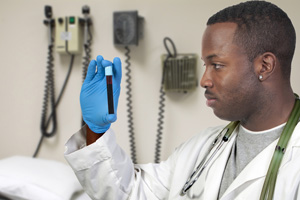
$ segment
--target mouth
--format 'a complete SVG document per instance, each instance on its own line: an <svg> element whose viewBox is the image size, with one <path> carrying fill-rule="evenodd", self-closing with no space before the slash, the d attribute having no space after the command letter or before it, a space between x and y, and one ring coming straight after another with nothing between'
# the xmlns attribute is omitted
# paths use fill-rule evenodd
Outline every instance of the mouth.
<svg viewBox="0 0 300 200"><path fill-rule="evenodd" d="M213 96L211 92L207 91L205 91L205 95L206 99L207 99L206 104L208 107L213 107L216 102L217 98L216 100L216 97Z"/></svg>

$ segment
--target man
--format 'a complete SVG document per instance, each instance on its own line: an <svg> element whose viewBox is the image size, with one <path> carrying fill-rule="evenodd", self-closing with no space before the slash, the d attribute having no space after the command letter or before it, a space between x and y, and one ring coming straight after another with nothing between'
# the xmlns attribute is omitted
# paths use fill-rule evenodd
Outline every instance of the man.
<svg viewBox="0 0 300 200"><path fill-rule="evenodd" d="M200 199L207 200L220 199L224 200L243 199L275 199L279 200L300 199L299 189L300 177L300 126L290 125L290 119L294 118L295 124L299 121L299 110L293 109L295 105L299 106L299 100L295 97L290 84L290 77L291 65L295 47L295 31L289 17L280 9L271 3L260 1L250 1L226 8L214 15L208 20L202 43L202 58L205 64L205 71L200 83L206 90L207 105L212 108L216 116L222 119L235 122L230 137L227 132L225 137L216 137L220 134L224 136L223 126L208 128L180 146L167 160L158 164L134 165L129 158L116 143L114 134L109 125L116 120L116 115L108 115L106 103L99 105L99 98L106 102L104 67L114 65L114 89L115 107L117 107L120 92L121 70L121 60L115 57L113 64L99 56L96 61L91 61L86 79L83 85L80 97L83 117L88 126L83 128L68 141L65 156L88 194L94 199ZM186 182L202 160L206 162L192 178L184 188ZM288 134L293 133L290 139L286 135L286 128L291 126L292 130ZM281 144L282 137L289 142L287 146ZM199 171L201 171L197 181L193 181ZM298 113L297 117L289 117L294 112ZM216 145L212 147L217 138L222 138L217 140ZM278 139L282 134L280 141L277 145ZM98 70L95 74L96 65Z"/></svg>

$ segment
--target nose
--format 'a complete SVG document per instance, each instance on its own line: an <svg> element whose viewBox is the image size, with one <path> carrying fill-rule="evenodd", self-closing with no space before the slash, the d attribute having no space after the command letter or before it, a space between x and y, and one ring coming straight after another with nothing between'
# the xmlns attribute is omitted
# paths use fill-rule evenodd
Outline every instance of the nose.
<svg viewBox="0 0 300 200"><path fill-rule="evenodd" d="M213 87L213 83L209 72L207 68L206 68L204 73L200 81L200 86L204 88Z"/></svg>

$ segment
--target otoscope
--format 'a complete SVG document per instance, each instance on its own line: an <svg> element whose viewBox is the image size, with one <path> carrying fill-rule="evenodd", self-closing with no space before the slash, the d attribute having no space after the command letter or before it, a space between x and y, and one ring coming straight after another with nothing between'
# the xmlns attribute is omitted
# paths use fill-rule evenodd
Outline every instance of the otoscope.
<svg viewBox="0 0 300 200"><path fill-rule="evenodd" d="M112 77L112 66L108 66L106 67L105 68L105 72L107 88L107 92L108 108L108 113L110 114L114 114L114 107L113 94Z"/></svg>

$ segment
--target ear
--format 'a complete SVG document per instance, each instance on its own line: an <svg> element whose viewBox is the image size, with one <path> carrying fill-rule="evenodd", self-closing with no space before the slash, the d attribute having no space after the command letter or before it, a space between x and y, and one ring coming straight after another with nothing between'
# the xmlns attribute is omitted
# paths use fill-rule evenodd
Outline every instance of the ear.
<svg viewBox="0 0 300 200"><path fill-rule="evenodd" d="M254 62L255 66L255 71L259 80L262 81L263 81L269 78L275 70L276 64L276 57L273 53L269 52L265 52L256 58Z"/></svg>

